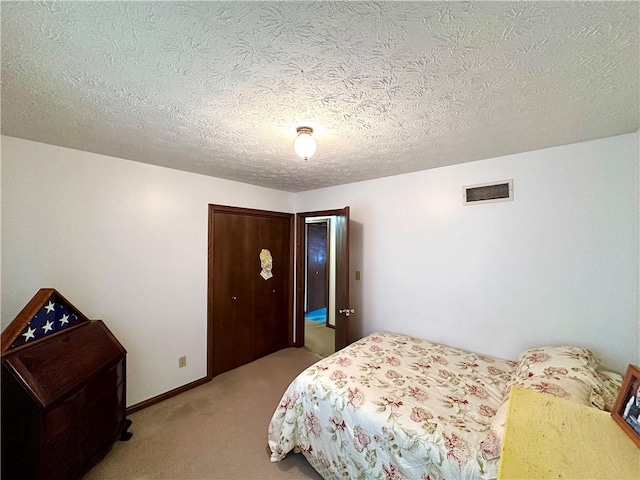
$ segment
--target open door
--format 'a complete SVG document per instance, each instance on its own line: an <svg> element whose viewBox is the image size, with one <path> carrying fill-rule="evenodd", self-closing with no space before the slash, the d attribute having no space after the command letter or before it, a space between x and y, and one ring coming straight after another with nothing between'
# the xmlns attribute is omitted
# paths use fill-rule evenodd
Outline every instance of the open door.
<svg viewBox="0 0 640 480"><path fill-rule="evenodd" d="M335 302L329 307L334 310L335 326L335 352L343 348L348 344L348 318L353 312L349 304L349 206L342 209L308 212L296 214L296 332L294 342L294 346L304 346L304 332L305 324L304 320L305 294L305 266L306 232L305 222L308 217L325 217L332 216L336 217L335 226L335 244L336 265Z"/></svg>
<svg viewBox="0 0 640 480"><path fill-rule="evenodd" d="M338 213L335 214L337 218L336 225L336 290L335 295L336 301L334 306L335 310L336 325L335 332L335 346L337 351L348 345L348 322L349 316L355 311L350 307L349 289L349 207L347 206Z"/></svg>

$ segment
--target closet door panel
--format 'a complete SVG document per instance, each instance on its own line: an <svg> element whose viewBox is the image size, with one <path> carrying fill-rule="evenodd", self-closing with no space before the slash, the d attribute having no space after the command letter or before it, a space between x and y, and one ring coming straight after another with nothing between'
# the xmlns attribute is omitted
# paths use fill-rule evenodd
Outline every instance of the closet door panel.
<svg viewBox="0 0 640 480"><path fill-rule="evenodd" d="M252 219L246 216L223 213L215 213L215 226L213 268L213 346L214 376L254 360L254 342L255 338L253 314L254 306L254 284L251 280L252 269L247 259L247 253L252 248Z"/></svg>
<svg viewBox="0 0 640 480"><path fill-rule="evenodd" d="M292 226L292 214L211 206L210 219L210 323L212 359L211 371L214 376L289 346L290 342L292 318L292 261L293 257ZM260 257L262 250L268 250L272 263L271 276L265 274Z"/></svg>
<svg viewBox="0 0 640 480"><path fill-rule="evenodd" d="M290 239L291 227L289 218L266 219L262 218L257 221L257 237L260 243L259 252L263 249L268 249L272 258L272 277L266 280L259 275L260 267L256 273L255 278L255 305L254 316L256 323L255 329L256 335L255 341L256 359L288 346L287 334L289 317L288 312L288 298L291 286L291 280L292 262L290 250Z"/></svg>

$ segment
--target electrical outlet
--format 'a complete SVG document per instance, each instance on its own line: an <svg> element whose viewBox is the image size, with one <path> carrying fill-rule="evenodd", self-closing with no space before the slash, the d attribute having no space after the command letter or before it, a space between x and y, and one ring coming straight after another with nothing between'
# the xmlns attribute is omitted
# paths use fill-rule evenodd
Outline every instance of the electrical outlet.
<svg viewBox="0 0 640 480"><path fill-rule="evenodd" d="M180 368L186 367L187 362L186 360L186 356L181 356L183 357L179 357L178 361L179 367Z"/></svg>

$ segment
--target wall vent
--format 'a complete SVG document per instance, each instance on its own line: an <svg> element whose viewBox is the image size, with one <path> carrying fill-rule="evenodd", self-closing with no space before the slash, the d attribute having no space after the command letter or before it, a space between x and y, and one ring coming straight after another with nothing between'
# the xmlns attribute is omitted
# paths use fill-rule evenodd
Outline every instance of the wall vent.
<svg viewBox="0 0 640 480"><path fill-rule="evenodd" d="M507 201L513 201L513 179L504 181L473 185L463 187L463 204L466 205Z"/></svg>

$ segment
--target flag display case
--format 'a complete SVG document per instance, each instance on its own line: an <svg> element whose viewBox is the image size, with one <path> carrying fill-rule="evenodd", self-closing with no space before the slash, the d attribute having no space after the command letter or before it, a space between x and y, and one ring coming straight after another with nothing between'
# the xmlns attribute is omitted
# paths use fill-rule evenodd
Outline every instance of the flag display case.
<svg viewBox="0 0 640 480"><path fill-rule="evenodd" d="M126 418L126 351L101 320L90 321L54 289L41 289L17 317L2 333L2 407L2 478L39 479L77 479L105 455L117 439L129 439L131 434L127 432L130 423Z"/></svg>

